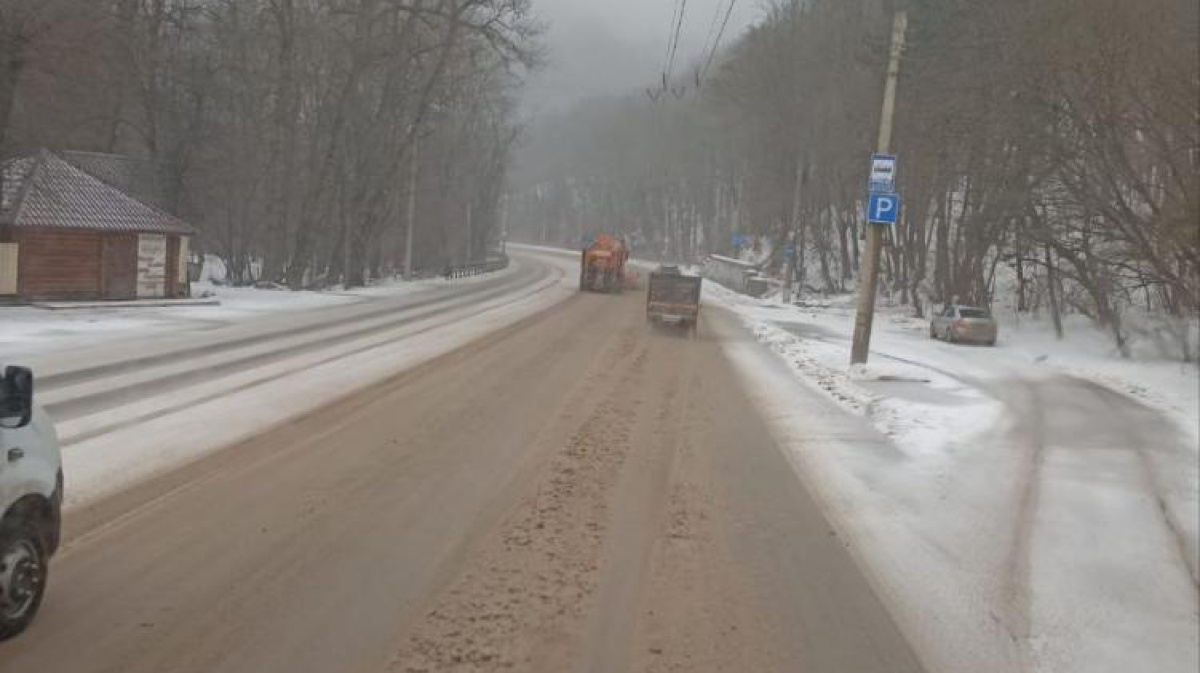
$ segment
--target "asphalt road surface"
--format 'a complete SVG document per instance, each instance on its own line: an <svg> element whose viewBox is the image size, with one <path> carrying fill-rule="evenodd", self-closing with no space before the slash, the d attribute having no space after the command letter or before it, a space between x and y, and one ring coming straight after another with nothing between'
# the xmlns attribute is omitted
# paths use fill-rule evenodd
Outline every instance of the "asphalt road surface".
<svg viewBox="0 0 1200 673"><path fill-rule="evenodd" d="M647 328L637 293L620 297L587 295L344 399L340 403L69 517L67 546L53 564L50 590L40 618L26 635L0 646L0 671L122 672L207 671L283 672L426 671L903 673L922 670L911 648L845 547L771 438L722 353L718 339L737 332L710 310L695 341Z"/></svg>

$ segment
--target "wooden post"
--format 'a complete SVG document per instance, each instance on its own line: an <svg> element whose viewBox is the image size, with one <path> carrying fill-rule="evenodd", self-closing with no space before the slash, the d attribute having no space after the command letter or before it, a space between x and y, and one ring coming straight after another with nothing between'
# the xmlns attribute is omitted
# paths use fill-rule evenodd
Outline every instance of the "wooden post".
<svg viewBox="0 0 1200 673"><path fill-rule="evenodd" d="M880 225L873 225L868 222L866 226L866 254L861 275L854 335L852 345L851 364L865 364L868 359L875 306L878 289L883 232ZM901 10L894 13L891 53L885 89L878 141L878 152L886 154L890 150L897 84L907 25L907 11Z"/></svg>
<svg viewBox="0 0 1200 673"><path fill-rule="evenodd" d="M473 259L473 241L472 202L468 201L466 205L466 258L465 263L470 264Z"/></svg>
<svg viewBox="0 0 1200 673"><path fill-rule="evenodd" d="M414 133L412 152L410 159L409 186L405 240L404 273L405 280L411 280L413 276L413 252L414 230L416 210L416 194L418 182L418 166L419 136Z"/></svg>

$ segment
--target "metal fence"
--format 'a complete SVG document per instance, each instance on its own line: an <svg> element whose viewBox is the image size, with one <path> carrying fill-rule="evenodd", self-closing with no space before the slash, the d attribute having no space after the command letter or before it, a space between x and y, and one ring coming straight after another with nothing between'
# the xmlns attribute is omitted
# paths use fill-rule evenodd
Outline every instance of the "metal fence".
<svg viewBox="0 0 1200 673"><path fill-rule="evenodd" d="M491 273L505 269L509 266L509 259L507 255L503 255L489 259L485 261L469 263L457 266L447 266L443 274L446 279L460 278Z"/></svg>
<svg viewBox="0 0 1200 673"><path fill-rule="evenodd" d="M751 263L718 255L709 255L704 262L702 275L707 278L735 291L757 297L764 296L770 289L770 282L762 276L760 267Z"/></svg>

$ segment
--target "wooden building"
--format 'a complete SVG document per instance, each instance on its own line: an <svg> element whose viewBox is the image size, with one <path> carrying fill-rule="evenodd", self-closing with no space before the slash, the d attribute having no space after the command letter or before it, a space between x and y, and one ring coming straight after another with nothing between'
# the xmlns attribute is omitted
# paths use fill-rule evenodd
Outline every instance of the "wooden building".
<svg viewBox="0 0 1200 673"><path fill-rule="evenodd" d="M44 151L35 156L7 162L4 167L0 208L0 301L77 300L121 300L185 297L189 295L187 264L192 228L177 218L135 198L51 152Z"/></svg>

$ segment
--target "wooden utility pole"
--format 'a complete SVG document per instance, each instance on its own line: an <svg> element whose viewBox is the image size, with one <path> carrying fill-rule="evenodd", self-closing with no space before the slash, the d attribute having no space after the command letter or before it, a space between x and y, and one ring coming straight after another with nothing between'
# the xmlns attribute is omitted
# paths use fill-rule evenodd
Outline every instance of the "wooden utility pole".
<svg viewBox="0 0 1200 673"><path fill-rule="evenodd" d="M1063 340L1063 327L1061 317L1061 311L1058 297L1057 284L1058 282L1055 271L1055 263L1052 254L1052 247L1048 240L1044 247L1045 262L1047 273L1047 287L1051 309L1052 318L1057 340Z"/></svg>
<svg viewBox="0 0 1200 673"><path fill-rule="evenodd" d="M862 364L868 361L870 343L879 277L883 230L881 225L874 225L868 222L866 234L866 254L861 273L855 328L852 345L851 364ZM878 153L887 154L890 150L896 91L907 26L907 11L899 10L894 13L892 40L878 140Z"/></svg>
<svg viewBox="0 0 1200 673"><path fill-rule="evenodd" d="M501 198L500 236L501 254L507 255L508 226L509 214L509 195L506 191Z"/></svg>
<svg viewBox="0 0 1200 673"><path fill-rule="evenodd" d="M791 304L793 297L793 290L795 283L796 261L797 252L795 246L796 235L795 228L786 233L785 237L784 274L784 285L782 295L782 300L784 304Z"/></svg>
<svg viewBox="0 0 1200 673"><path fill-rule="evenodd" d="M783 291L783 302L789 305L792 301L799 256L803 255L803 247L798 236L801 225L801 201L804 177L804 166L803 155L798 144L793 196L792 209L788 232L786 236L785 251L792 250L785 258L785 285ZM799 280L802 289L805 280L802 276Z"/></svg>
<svg viewBox="0 0 1200 673"><path fill-rule="evenodd" d="M465 263L469 264L473 263L473 205L469 200L466 205L466 258Z"/></svg>
<svg viewBox="0 0 1200 673"><path fill-rule="evenodd" d="M414 133L410 162L408 199L407 206L407 216L405 240L404 275L405 280L411 280L413 276L413 251L414 229L416 210L416 195L418 183L418 165L419 135Z"/></svg>

